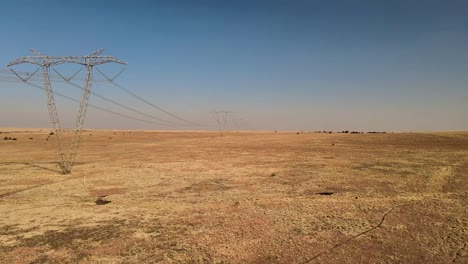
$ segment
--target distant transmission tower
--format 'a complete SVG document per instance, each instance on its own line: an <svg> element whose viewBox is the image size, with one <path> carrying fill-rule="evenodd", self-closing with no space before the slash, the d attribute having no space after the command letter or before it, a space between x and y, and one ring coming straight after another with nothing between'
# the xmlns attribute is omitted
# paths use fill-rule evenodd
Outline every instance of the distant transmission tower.
<svg viewBox="0 0 468 264"><path fill-rule="evenodd" d="M70 174L76 158L78 147L87 109L90 92L93 80L93 66L109 63L117 63L127 65L127 63L111 56L100 56L105 49L101 49L86 56L47 56L31 49L35 56L30 56L22 57L6 65L10 67L18 64L27 63L40 66L37 70L26 78L23 78L10 68L10 70L18 76L25 84L41 67L44 86L48 101L48 109L57 144L58 152L60 159L59 165L63 174ZM50 80L49 75L49 71L51 66L57 65L66 63L77 64L86 67L87 73L81 98L80 105L76 119L74 131L70 150L67 155L63 147L62 136L62 131L60 124ZM72 77L68 78L68 81L78 74L76 72Z"/></svg>
<svg viewBox="0 0 468 264"><path fill-rule="evenodd" d="M220 135L222 135L226 132L230 131L232 128L236 128L237 131L241 130L237 121L242 119L237 119L233 117L234 112L230 111L222 110L220 111L214 111L214 116L218 126L218 129L220 133Z"/></svg>

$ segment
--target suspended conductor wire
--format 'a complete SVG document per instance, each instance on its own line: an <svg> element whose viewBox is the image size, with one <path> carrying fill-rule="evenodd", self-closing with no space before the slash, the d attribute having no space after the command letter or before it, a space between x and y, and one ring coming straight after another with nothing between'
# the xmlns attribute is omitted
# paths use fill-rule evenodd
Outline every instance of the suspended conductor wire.
<svg viewBox="0 0 468 264"><path fill-rule="evenodd" d="M135 109L122 104L111 99L105 97L95 92L91 91L90 92L91 94L106 101L126 109L133 112L143 115L147 117L161 121L167 123L168 125L185 126L190 126L192 125L185 124L181 124L173 122L151 115L145 113ZM72 86L81 90L84 88L70 81L65 81L66 83Z"/></svg>
<svg viewBox="0 0 468 264"><path fill-rule="evenodd" d="M97 67L96 69L101 75L108 80L98 80L100 81L95 80L94 82L107 82L122 90L128 94L147 104L156 109L172 117L190 124L185 126L204 126L204 125L190 121L170 112L159 107L141 97L127 89L122 86L114 81L113 82L114 78L110 79L105 75ZM104 99L103 96L99 95L92 91L91 93L104 100L109 101L113 101L112 103L118 105L127 109L134 112L137 112L148 117L162 121L174 125L179 125L184 126L183 124L176 123L159 118L139 111L135 109L130 110L129 108L120 104L108 98ZM62 82L69 83L71 82L59 74L55 76L51 75L50 78L56 79ZM0 73L9 74L14 74L9 70L0 69ZM32 77L31 73L25 72L18 72L16 73ZM81 86L77 85L80 89L84 89ZM36 80L36 77L34 77L30 80ZM22 78L20 79L24 82Z"/></svg>
<svg viewBox="0 0 468 264"><path fill-rule="evenodd" d="M127 89L115 82L114 83L114 79L118 77L125 69L125 68L120 71L117 75L112 78L110 78L105 74L98 68L96 68L97 72L101 74L104 78L108 80L108 82L112 84L118 88L124 91L134 97L147 104L160 111L165 113L170 116L177 119L188 123L197 126L202 126L202 125L185 119L165 110L155 105L150 102L139 96Z"/></svg>
<svg viewBox="0 0 468 264"><path fill-rule="evenodd" d="M122 104L92 91L90 91L91 94L106 101L126 109L130 111L134 112L159 121L167 123L168 125L183 126L192 126L194 125L187 124L183 124L174 122L157 117L140 111L130 107ZM77 73L75 73L72 77L68 78L65 77L54 69L53 69L57 74L57 75L61 77L57 77L57 81L65 82L66 83L79 89L83 90L83 87L82 87L77 84L70 81ZM17 72L19 74L15 74L15 75L22 74L27 76L32 77L33 74L31 74L23 72ZM4 71L0 68L0 73L4 73L13 74L13 73L8 71ZM30 79L32 80L30 81L39 81L39 80L35 78L41 78L39 77L34 77ZM24 82L28 81L20 77L20 79ZM17 79L12 80L17 82ZM7 77L2 77L5 78L9 78Z"/></svg>
<svg viewBox="0 0 468 264"><path fill-rule="evenodd" d="M155 122L142 119L135 117L130 116L110 110L97 106L88 103L89 107L90 107L109 113L122 117L129 119L136 120L142 122L159 125L167 125L169 124ZM6 80L9 82L24 83L32 87L40 89L45 91L46 90L42 87L38 85L28 82L24 82L17 80ZM60 93L54 91L53 94L67 99L73 101L77 103L80 103L80 101L76 99Z"/></svg>
<svg viewBox="0 0 468 264"><path fill-rule="evenodd" d="M139 96L127 89L117 83L113 81L112 80L111 84L127 93L145 103L162 112L163 112L172 117L190 124L192 125L199 126L203 126L203 125L193 122L178 116L159 107L150 102Z"/></svg>

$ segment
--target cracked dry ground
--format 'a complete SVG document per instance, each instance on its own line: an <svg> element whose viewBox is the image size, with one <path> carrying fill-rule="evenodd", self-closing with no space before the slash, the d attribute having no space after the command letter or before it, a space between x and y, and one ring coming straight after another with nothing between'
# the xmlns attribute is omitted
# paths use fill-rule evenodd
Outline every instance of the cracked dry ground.
<svg viewBox="0 0 468 264"><path fill-rule="evenodd" d="M165 132L87 131L84 135L82 148L72 175L60 175L54 162L57 158L53 140L46 141L48 133L35 130L29 132L7 131L18 141L0 141L0 263L468 263L468 133L361 134L265 133L229 133L222 135L206 132ZM102 196L111 203L96 206L95 200ZM332 195L319 195L322 191Z"/></svg>

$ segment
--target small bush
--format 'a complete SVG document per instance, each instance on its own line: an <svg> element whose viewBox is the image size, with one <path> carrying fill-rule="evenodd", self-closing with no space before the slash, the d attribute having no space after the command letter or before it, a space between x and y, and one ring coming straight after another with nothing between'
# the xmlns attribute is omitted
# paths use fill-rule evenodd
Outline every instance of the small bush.
<svg viewBox="0 0 468 264"><path fill-rule="evenodd" d="M4 137L4 140L8 140L8 137Z"/></svg>
<svg viewBox="0 0 468 264"><path fill-rule="evenodd" d="M54 135L54 132L50 132L49 135Z"/></svg>

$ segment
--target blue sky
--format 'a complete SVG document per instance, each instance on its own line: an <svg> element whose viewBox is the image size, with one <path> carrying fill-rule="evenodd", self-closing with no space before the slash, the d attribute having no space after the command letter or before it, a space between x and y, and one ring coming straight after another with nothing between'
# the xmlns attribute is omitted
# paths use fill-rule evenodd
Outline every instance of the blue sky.
<svg viewBox="0 0 468 264"><path fill-rule="evenodd" d="M29 47L50 55L84 55L100 48L106 48L106 53L128 61L129 67L118 80L122 85L158 105L185 118L208 125L211 130L216 127L212 112L216 110L231 110L243 129L276 130L356 130L421 131L468 130L468 5L465 1L213 1L10 1L2 3L0 11L0 51L0 68L5 68L8 61L30 54ZM0 127L45 127L49 126L44 94L22 84L0 82ZM172 127L151 125L114 116L90 108L85 126L91 128L159 129ZM93 89L105 96L151 114L160 114L110 85L96 84ZM60 113L65 126L73 123L76 105L57 99ZM92 97L90 103L127 114L137 116ZM78 97L69 86L54 83L56 91ZM108 72L118 71L117 67L104 68Z"/></svg>

